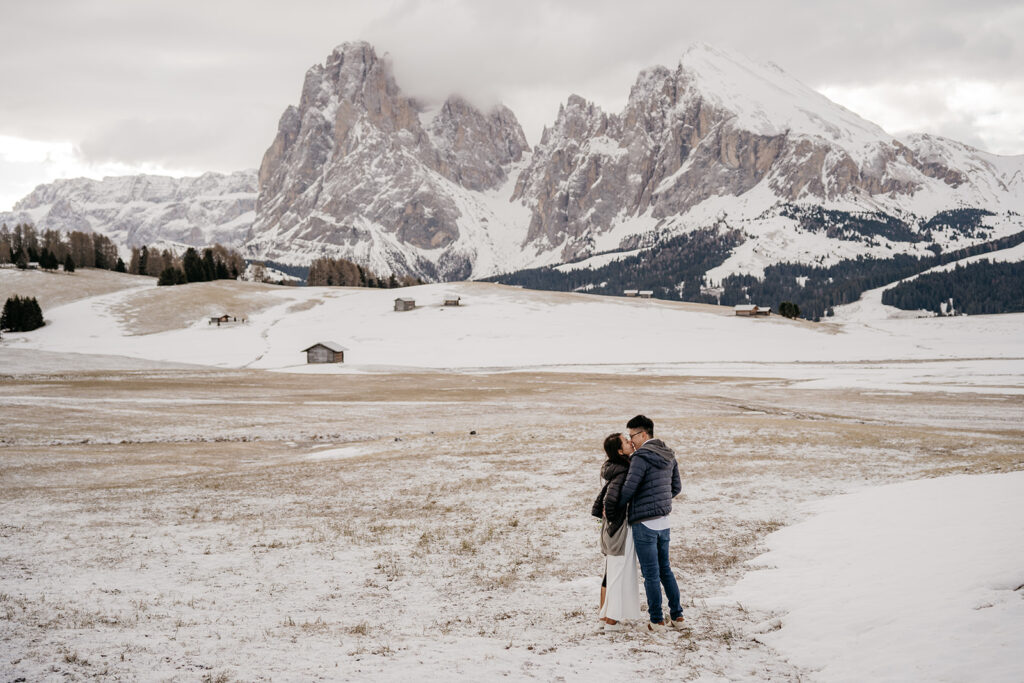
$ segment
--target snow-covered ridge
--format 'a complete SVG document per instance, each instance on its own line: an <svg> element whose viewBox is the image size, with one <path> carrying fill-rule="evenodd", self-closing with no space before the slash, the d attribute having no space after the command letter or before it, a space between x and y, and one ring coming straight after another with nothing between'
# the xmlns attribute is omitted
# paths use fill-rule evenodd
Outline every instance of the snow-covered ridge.
<svg viewBox="0 0 1024 683"><path fill-rule="evenodd" d="M46 230L100 232L110 237L123 248L167 241L202 247L217 242L227 246L240 247L255 216L256 190L256 172L249 170L229 174L207 173L197 177L178 178L149 175L110 177L99 180L83 178L60 180L40 186L16 204L13 211L0 214L0 221L12 226L20 222L33 223L39 232Z"/></svg>
<svg viewBox="0 0 1024 683"><path fill-rule="evenodd" d="M952 140L926 135L894 137L773 66L703 44L692 47L674 67L654 66L639 73L623 112L607 113L578 95L570 95L534 150L529 148L513 113L501 105L484 113L457 95L431 107L403 94L387 59L366 42L344 43L307 72L298 104L286 107L259 171L184 180L146 176L99 181L71 180L40 187L1 219L9 223L29 220L42 229L101 230L123 246L165 239L194 246L215 241L244 250L249 257L299 265L321 256L345 256L381 272L409 273L430 280L481 278L514 270L579 261L603 252L626 252L715 224L742 231L748 238L713 275L762 273L765 266L784 260L830 264L842 258L924 252L930 243L844 238L806 230L779 210L782 205L810 206L855 213L881 212L916 226L940 212L958 208L986 209L985 232L993 238L1024 230L1024 157L998 157ZM983 238L934 230L928 239L944 249L967 246Z"/></svg>
<svg viewBox="0 0 1024 683"><path fill-rule="evenodd" d="M528 242L564 261L576 261L599 252L632 249L656 232L660 239L721 223L744 231L751 239L740 247L755 255L731 259L724 271L759 275L765 266L783 259L811 262L834 261L837 253L849 258L872 253L871 240L851 241L807 233L778 211L781 205L815 206L852 213L882 212L914 225L950 208L978 208L997 214L987 224L995 237L1024 229L1019 214L1024 207L1024 157L994 157L957 142L929 136L910 136L903 142L778 69L704 44L688 50L674 69L656 65L639 73L623 112L609 114L577 95L569 97L552 126L546 128L530 165L522 172L515 196L532 210ZM878 256L915 251L910 243L884 244ZM937 235L936 242L944 248L959 235Z"/></svg>
<svg viewBox="0 0 1024 683"><path fill-rule="evenodd" d="M735 53L705 44L697 44L684 53L679 65L685 82L699 95L718 107L735 115L734 125L760 135L773 136L781 134L815 136L830 139L848 151L857 151L880 142L887 143L893 140L882 128L850 111L792 77L776 65L760 63Z"/></svg>

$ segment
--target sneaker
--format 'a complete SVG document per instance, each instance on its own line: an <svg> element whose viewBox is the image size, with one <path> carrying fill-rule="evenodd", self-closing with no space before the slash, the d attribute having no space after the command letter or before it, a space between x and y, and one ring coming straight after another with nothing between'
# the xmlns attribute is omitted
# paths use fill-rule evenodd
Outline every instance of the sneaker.
<svg viewBox="0 0 1024 683"><path fill-rule="evenodd" d="M669 625L674 629L679 630L683 630L686 628L683 616L675 619L671 619Z"/></svg>
<svg viewBox="0 0 1024 683"><path fill-rule="evenodd" d="M653 633L660 633L664 632L668 629L663 622L653 623L655 622L647 622L647 628L648 632Z"/></svg>

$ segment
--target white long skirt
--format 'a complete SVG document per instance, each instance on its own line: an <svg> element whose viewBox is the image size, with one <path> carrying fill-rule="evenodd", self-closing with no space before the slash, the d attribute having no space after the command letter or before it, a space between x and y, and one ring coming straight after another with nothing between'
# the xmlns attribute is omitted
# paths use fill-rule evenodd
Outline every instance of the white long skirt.
<svg viewBox="0 0 1024 683"><path fill-rule="evenodd" d="M606 594L604 604L598 617L620 621L641 618L638 562L631 529L627 524L627 533L623 556L606 556Z"/></svg>

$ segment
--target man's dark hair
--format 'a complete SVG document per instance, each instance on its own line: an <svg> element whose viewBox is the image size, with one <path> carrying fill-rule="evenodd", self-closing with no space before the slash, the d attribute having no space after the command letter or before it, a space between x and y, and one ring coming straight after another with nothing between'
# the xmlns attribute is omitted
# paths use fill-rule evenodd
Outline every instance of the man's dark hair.
<svg viewBox="0 0 1024 683"><path fill-rule="evenodd" d="M654 424L651 419L643 415L638 415L627 422L627 429L643 429L649 436L654 437Z"/></svg>

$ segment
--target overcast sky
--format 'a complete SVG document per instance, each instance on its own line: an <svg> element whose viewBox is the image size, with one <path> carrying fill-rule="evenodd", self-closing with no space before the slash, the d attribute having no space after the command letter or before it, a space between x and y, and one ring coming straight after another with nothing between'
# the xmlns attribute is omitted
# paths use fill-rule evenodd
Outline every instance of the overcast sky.
<svg viewBox="0 0 1024 683"><path fill-rule="evenodd" d="M298 100L304 72L342 42L365 39L392 58L397 82L404 92L432 101L457 91L480 103L502 101L516 113L532 145L571 92L582 95L610 111L620 111L639 69L658 64L674 66L689 45L701 41L776 65L893 134L921 131L944 135L997 154L1024 154L1024 3L1019 0L822 0L685 2L681 0L434 0L289 0L1 0L0 5L0 211L39 184L60 177L162 172L177 175L256 168L274 136L281 111Z"/></svg>

